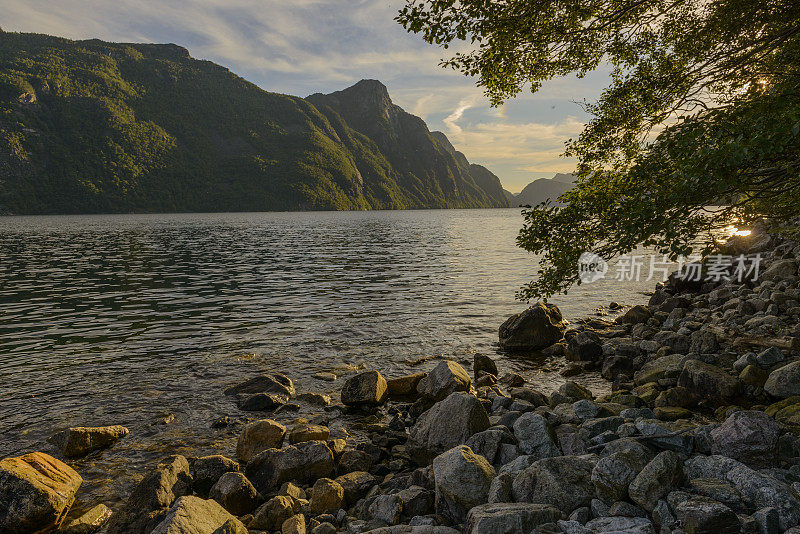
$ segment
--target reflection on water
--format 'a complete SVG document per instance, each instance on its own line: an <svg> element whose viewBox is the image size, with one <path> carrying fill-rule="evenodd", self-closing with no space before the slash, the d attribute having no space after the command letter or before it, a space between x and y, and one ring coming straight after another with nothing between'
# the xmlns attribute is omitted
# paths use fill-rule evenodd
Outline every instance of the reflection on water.
<svg viewBox="0 0 800 534"><path fill-rule="evenodd" d="M515 247L515 237L523 221L518 209L497 210L40 217L0 217L0 455L35 449L50 451L43 439L66 425L125 424L133 433L112 450L78 464L91 492L102 486L112 494L130 481L116 475L165 451L232 453L234 430L212 430L209 423L221 416L242 417L230 400L219 394L224 386L263 370L282 370L294 379L300 391L336 391L339 383L319 382L310 377L319 370L376 367L389 377L434 366L432 360L413 368L408 362L433 356L446 356L469 362L474 352L494 352L499 323L522 308L513 293L536 273L536 259ZM606 280L581 287L556 302L570 319L586 315L609 301L638 302L653 283ZM500 357L500 370L518 370L545 389L552 389L559 378L541 371L554 363L540 360ZM170 426L160 422L168 413L177 416Z"/></svg>

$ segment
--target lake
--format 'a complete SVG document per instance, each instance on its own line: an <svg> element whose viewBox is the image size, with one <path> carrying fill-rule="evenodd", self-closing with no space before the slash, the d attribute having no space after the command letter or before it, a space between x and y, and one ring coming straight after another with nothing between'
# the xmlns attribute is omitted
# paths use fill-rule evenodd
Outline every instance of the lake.
<svg viewBox="0 0 800 534"><path fill-rule="evenodd" d="M513 297L520 286L536 274L537 260L514 245L522 220L520 209L473 210L10 217L0 219L0 456L35 450L54 451L44 439L64 427L121 424L131 428L131 435L109 450L76 463L86 481L81 499L113 501L131 485L130 472L166 453L233 455L237 428L211 429L211 423L223 415L239 421L256 415L239 412L231 398L222 395L223 388L264 371L282 371L294 380L298 391L337 392L343 379L328 383L312 377L321 370L344 376L362 368L378 368L387 378L431 368L435 358L452 357L467 367L476 351L496 356L501 371L517 371L547 392L564 381L555 372L564 362L528 355L508 357L497 353L497 328L510 315L525 308ZM624 282L608 279L581 286L554 301L570 320L593 314L596 308L613 300L628 304L643 303L654 281ZM581 378L595 389L607 387L590 374Z"/></svg>

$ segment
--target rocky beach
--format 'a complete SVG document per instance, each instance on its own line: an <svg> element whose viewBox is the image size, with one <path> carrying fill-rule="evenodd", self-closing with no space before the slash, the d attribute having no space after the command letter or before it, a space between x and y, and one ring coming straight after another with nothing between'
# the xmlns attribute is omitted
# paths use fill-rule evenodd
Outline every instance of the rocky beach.
<svg viewBox="0 0 800 534"><path fill-rule="evenodd" d="M387 534L602 533L800 533L800 236L772 233L760 225L748 236L733 237L719 252L730 255L761 255L760 273L755 280L687 280L674 277L657 287L646 305L622 306L613 319L592 317L568 326L557 307L540 302L505 322L498 330L501 350L538 350L569 362L560 373L567 378L598 372L609 382L611 393L598 396L571 379L549 395L530 386L520 374L498 372L496 357L476 354L470 371L454 360L430 361L427 371L386 380L379 369L364 370L343 380L338 397L297 390L290 373L261 375L210 394L228 397L242 418L223 417L207 423L237 437L231 454L199 457L168 456L138 475L138 482L122 504L95 502L73 507L83 481L76 459L89 458L127 438L128 429L118 426L54 429L50 449L0 460L0 532L14 534L57 532L75 534L363 533Z"/></svg>

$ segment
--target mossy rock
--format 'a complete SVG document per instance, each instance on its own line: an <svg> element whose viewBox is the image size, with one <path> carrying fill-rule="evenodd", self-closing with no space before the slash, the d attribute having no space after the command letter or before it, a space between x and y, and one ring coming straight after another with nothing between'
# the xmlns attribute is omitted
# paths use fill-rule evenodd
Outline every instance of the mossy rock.
<svg viewBox="0 0 800 534"><path fill-rule="evenodd" d="M749 365L743 369L739 376L740 380L749 385L762 387L770 374L756 365Z"/></svg>
<svg viewBox="0 0 800 534"><path fill-rule="evenodd" d="M782 400L771 405L767 407L764 411L770 416L775 417L775 414L782 409L796 404L800 404L800 396L794 396Z"/></svg>
<svg viewBox="0 0 800 534"><path fill-rule="evenodd" d="M664 421L676 421L682 419L689 419L694 415L691 411L685 408L673 406L666 406L662 407L656 407L654 411L658 419Z"/></svg>

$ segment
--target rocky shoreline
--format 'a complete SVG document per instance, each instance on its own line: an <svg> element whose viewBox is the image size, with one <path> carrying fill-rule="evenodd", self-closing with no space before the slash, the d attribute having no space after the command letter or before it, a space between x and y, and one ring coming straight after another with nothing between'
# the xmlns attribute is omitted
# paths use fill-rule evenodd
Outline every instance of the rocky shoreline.
<svg viewBox="0 0 800 534"><path fill-rule="evenodd" d="M221 392L235 400L240 410L259 415L240 430L234 458L169 456L150 468L120 507L99 503L78 518L68 515L83 479L67 462L110 446L129 433L124 427L71 428L50 439L64 461L40 451L0 461L0 533L136 534L311 533L441 534L548 533L800 533L800 239L756 229L750 236L734 238L723 247L725 254L762 254L761 274L756 281L687 283L674 277L658 287L647 306L631 306L612 322L592 317L568 328L556 307L540 303L513 317L500 328L500 342L507 350L536 349L568 359L564 377L597 370L612 383L612 393L599 397L570 380L549 396L526 385L525 378L510 372L500 377L494 360L476 354L471 375L456 361L441 360L428 372L386 380L377 369L361 372L345 380L338 399L315 393L298 393L289 377L279 374L259 376ZM298 401L320 409L304 418ZM289 425L275 420L293 414ZM229 425L225 417L213 424Z"/></svg>

